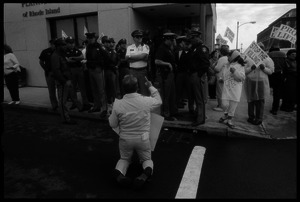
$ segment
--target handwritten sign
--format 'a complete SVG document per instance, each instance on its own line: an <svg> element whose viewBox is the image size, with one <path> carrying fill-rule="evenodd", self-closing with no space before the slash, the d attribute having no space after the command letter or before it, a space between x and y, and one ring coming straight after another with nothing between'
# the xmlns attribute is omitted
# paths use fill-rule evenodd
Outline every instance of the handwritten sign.
<svg viewBox="0 0 300 202"><path fill-rule="evenodd" d="M296 43L296 33L297 31L291 27L287 25L283 24L280 24L282 25L278 28L279 27L273 27L272 31L271 32L270 38L274 38L282 40L286 40L289 41L294 44Z"/></svg>
<svg viewBox="0 0 300 202"><path fill-rule="evenodd" d="M217 39L219 40L219 44L222 45L227 45L227 43L228 41L222 38L223 37L219 34L216 39Z"/></svg>
<svg viewBox="0 0 300 202"><path fill-rule="evenodd" d="M228 27L227 27L225 32L224 37L227 37L230 41L232 44L235 35L232 30Z"/></svg>
<svg viewBox="0 0 300 202"><path fill-rule="evenodd" d="M257 44L254 40L246 50L244 53L244 54L248 60L249 59L252 60L255 65L258 66L264 62L262 61L269 57L267 53L260 48L258 44Z"/></svg>

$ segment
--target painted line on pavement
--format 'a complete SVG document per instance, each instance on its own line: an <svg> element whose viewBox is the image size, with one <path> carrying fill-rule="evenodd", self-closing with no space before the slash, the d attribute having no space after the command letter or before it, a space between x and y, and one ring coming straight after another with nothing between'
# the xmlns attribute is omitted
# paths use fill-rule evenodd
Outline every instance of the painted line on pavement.
<svg viewBox="0 0 300 202"><path fill-rule="evenodd" d="M187 165L183 176L178 190L175 198L184 198L195 199L197 193L198 185L200 178L201 170L204 158L204 156L206 149L203 147L199 146L195 146L191 154Z"/></svg>

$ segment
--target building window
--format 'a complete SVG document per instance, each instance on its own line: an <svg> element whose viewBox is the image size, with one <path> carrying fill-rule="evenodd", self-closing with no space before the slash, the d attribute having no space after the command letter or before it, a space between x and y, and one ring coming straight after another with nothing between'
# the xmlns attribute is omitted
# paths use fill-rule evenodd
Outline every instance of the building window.
<svg viewBox="0 0 300 202"><path fill-rule="evenodd" d="M94 14L84 15L70 16L61 18L49 19L51 38L58 38L62 37L62 31L64 31L67 36L70 36L74 38L76 46L81 46L82 43L86 38L84 34L84 27L86 27L89 32L94 32L98 35L98 17L96 13Z"/></svg>

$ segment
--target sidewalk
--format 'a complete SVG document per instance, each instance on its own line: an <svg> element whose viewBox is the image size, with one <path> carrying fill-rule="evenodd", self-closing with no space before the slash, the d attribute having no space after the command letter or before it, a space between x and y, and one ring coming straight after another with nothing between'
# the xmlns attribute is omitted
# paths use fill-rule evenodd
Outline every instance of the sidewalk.
<svg viewBox="0 0 300 202"><path fill-rule="evenodd" d="M289 112L278 111L278 114L275 116L269 113L272 102L272 95L266 101L265 106L264 119L262 124L257 126L247 122L248 115L247 114L247 102L240 102L236 112L234 120L236 127L235 129L231 129L225 125L218 122L219 119L224 113L212 110L216 105L216 100L208 100L206 107L206 114L207 118L206 123L197 127L190 127L191 120L188 114L187 106L183 109L178 110L184 116L177 121L164 121L163 127L168 128L183 128L193 130L205 131L210 135L216 135L232 137L262 138L267 139L297 139L297 111L287 113ZM47 87L24 87L19 89L21 104L18 106L12 106L44 111L50 113L59 113L57 112L52 112ZM101 120L98 113L86 113L88 111L80 112L77 109L70 111L70 115L76 117L88 118ZM3 108L8 107L7 103L11 101L9 93L6 87L4 87L4 104ZM78 97L80 98L80 93L78 93Z"/></svg>

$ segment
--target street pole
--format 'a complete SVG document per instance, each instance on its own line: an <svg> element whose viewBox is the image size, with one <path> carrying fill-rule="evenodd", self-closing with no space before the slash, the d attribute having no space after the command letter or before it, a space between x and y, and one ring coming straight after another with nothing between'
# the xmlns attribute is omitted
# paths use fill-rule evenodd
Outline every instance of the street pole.
<svg viewBox="0 0 300 202"><path fill-rule="evenodd" d="M239 25L239 21L237 21L237 31L236 44L236 49L238 49L238 35Z"/></svg>

